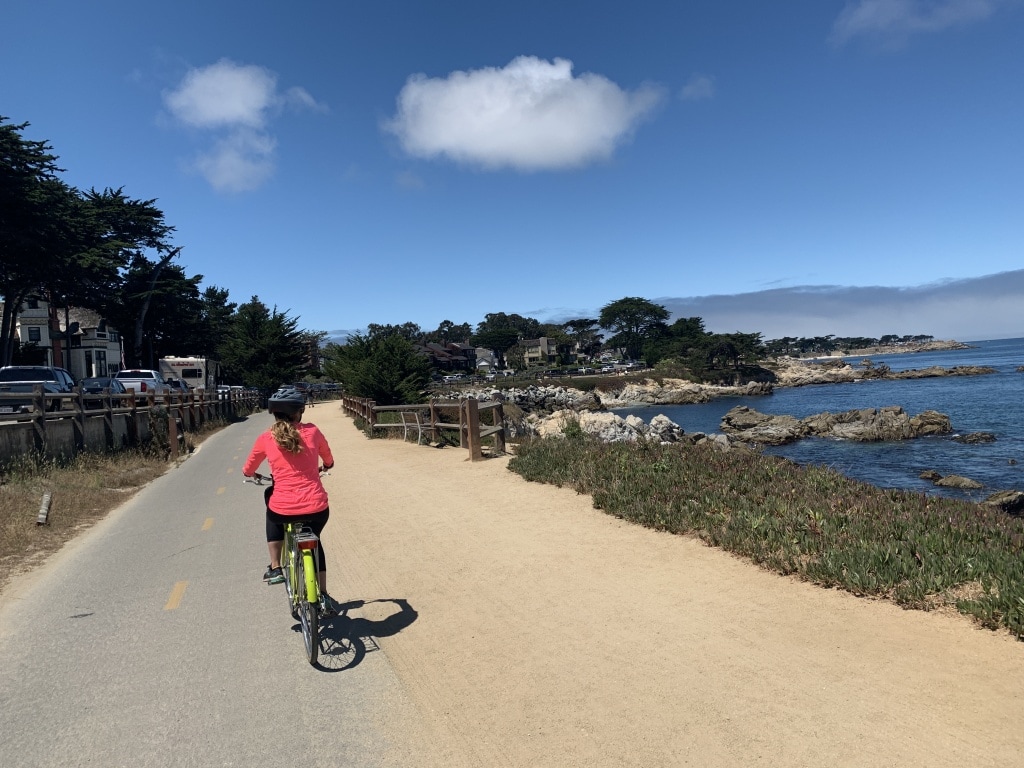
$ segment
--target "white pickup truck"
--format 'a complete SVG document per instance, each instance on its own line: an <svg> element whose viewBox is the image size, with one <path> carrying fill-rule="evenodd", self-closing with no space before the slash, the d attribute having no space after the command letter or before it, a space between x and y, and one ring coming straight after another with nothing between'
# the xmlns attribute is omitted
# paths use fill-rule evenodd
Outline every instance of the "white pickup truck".
<svg viewBox="0 0 1024 768"><path fill-rule="evenodd" d="M150 369L128 369L117 372L116 377L127 390L134 390L137 395L147 396L152 392L159 396L169 393L171 389L158 371Z"/></svg>

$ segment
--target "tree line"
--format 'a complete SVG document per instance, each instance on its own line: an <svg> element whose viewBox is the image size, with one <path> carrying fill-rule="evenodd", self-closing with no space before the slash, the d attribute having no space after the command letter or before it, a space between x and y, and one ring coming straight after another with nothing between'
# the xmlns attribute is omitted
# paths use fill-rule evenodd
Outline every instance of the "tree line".
<svg viewBox="0 0 1024 768"><path fill-rule="evenodd" d="M203 275L189 275L179 257L184 247L172 243L174 231L153 199L132 199L121 188L81 191L65 183L50 144L23 136L27 123L13 124L0 115L0 297L4 302L0 326L0 364L30 360L33 350L19 346L16 315L27 298L38 296L62 310L70 349L70 307L93 309L122 334L127 367L153 367L160 357L193 353L222 361L227 381L269 390L285 382L323 376L341 383L351 392L383 402L407 402L421 394L432 373L429 359L422 354L422 345L458 342L492 350L502 367L525 368L526 341L545 337L555 350L556 364L564 366L609 350L626 359L639 360L700 379L755 363L767 356L825 354L881 344L929 340L933 337L886 335L880 339L825 337L762 340L760 333L711 333L700 316L671 320L667 308L641 297L625 297L604 305L598 315L549 324L514 313L490 312L475 326L446 320L427 332L411 321L400 325L370 324L365 332L350 335L344 344L325 344L327 333L299 329L298 319L254 297L241 305L230 301L227 288L202 285Z"/></svg>
<svg viewBox="0 0 1024 768"><path fill-rule="evenodd" d="M228 381L267 390L295 379L316 364L318 348L327 335L298 328L298 319L263 303L257 295L241 305L230 301L227 288L202 285L203 274L189 274L179 258L183 248L171 242L176 228L167 223L155 199L133 199L121 189L80 190L61 180L62 167L48 142L25 138L27 123L13 124L0 115L0 296L4 305L0 321L0 366L18 362L42 362L31 345L21 346L17 331L18 313L26 300L38 296L64 313L65 348L71 348L70 307L95 310L121 334L126 366L152 368L160 357L189 354L221 360Z"/></svg>
<svg viewBox="0 0 1024 768"><path fill-rule="evenodd" d="M453 342L493 351L499 365L523 369L527 342L545 336L556 351L555 365L571 365L582 359L592 360L602 353L629 360L640 360L666 374L683 376L703 382L734 378L747 366L753 366L770 357L822 355L874 346L929 341L931 336L838 337L834 335L810 338L794 337L765 341L758 332L713 333L707 330L701 317L680 318L670 323L670 313L665 307L640 297L625 297L606 304L595 318L578 318L558 323L543 323L534 318L500 312L487 314L476 326L444 320L436 329L427 331L411 321L398 325L370 324L365 333L351 334L344 344L329 343L324 350L324 372L352 394L387 404L419 402L434 371L423 349L429 343L447 344Z"/></svg>

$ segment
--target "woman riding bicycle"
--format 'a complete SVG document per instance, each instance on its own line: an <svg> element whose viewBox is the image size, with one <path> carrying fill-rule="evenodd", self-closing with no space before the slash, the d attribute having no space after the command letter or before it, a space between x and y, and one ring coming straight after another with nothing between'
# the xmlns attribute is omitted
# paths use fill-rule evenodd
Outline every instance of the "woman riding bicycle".
<svg viewBox="0 0 1024 768"><path fill-rule="evenodd" d="M285 524L301 518L319 537L329 517L328 496L320 478L320 464L325 471L333 467L334 459L326 439L315 425L301 422L306 397L296 389L283 387L269 397L268 410L276 419L271 428L258 437L242 470L244 476L251 477L264 460L268 461L275 484L267 492L266 530L270 563L263 579L271 584L284 582L281 564ZM336 607L326 590L326 559L321 541L318 578L322 599L330 612L335 612Z"/></svg>

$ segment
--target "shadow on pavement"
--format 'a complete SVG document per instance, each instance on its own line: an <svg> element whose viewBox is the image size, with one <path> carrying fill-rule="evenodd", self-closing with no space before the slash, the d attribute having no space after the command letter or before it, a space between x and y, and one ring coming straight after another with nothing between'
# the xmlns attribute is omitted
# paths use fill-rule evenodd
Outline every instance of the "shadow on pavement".
<svg viewBox="0 0 1024 768"><path fill-rule="evenodd" d="M340 604L337 616L321 618L321 644L318 667L323 671L338 672L353 668L359 664L367 653L379 650L376 639L396 635L415 621L418 615L406 599L380 599L367 601L357 600ZM398 609L383 619L373 619L351 615L351 612L368 605L377 603L392 603Z"/></svg>

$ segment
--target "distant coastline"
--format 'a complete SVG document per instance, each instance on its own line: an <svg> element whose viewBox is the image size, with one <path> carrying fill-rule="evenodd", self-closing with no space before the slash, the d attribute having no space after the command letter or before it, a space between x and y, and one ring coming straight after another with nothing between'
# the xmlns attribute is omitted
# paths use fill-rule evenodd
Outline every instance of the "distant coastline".
<svg viewBox="0 0 1024 768"><path fill-rule="evenodd" d="M969 344L954 340L935 340L924 342L911 342L889 345L880 345L843 352L837 352L827 355L820 355L812 357L798 358L807 361L819 360L840 359L848 357L868 357L872 355L905 354L938 351L969 349L974 348Z"/></svg>

